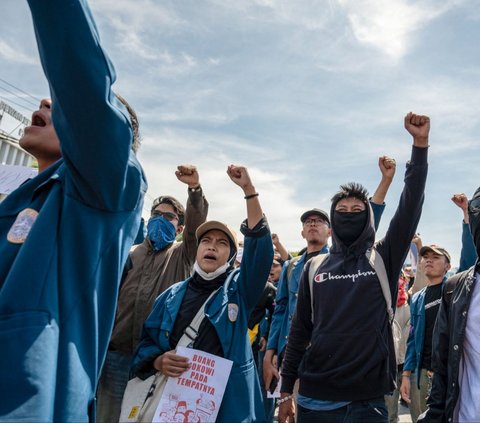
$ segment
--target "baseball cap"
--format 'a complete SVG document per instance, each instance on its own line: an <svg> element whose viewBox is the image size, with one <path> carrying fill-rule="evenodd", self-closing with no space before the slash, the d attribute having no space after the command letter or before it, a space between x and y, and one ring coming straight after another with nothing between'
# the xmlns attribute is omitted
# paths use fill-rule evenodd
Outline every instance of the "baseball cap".
<svg viewBox="0 0 480 423"><path fill-rule="evenodd" d="M301 215L300 219L303 224L307 218L312 215L314 215L318 216L328 223L330 226L330 221L328 213L322 210L317 208L313 208L313 209L306 211Z"/></svg>
<svg viewBox="0 0 480 423"><path fill-rule="evenodd" d="M225 233L234 245L236 250L238 250L238 243L236 234L234 230L227 225L221 222L212 220L213 221L208 221L199 226L196 231L197 244L206 232L214 229L219 230Z"/></svg>
<svg viewBox="0 0 480 423"><path fill-rule="evenodd" d="M428 251L433 252L437 254L442 255L446 257L449 263L451 262L451 258L449 253L442 247L434 244L432 244L428 246L423 246L420 250L419 255L423 257Z"/></svg>

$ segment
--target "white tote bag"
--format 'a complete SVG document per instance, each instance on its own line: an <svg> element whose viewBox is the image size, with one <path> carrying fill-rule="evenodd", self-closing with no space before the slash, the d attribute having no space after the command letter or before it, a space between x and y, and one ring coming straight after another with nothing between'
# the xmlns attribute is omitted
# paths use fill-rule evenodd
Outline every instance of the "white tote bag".
<svg viewBox="0 0 480 423"><path fill-rule="evenodd" d="M152 422L155 412L163 393L168 377L158 372L144 380L136 377L128 382L122 401L120 418L119 423L130 422ZM217 291L217 290L211 294L200 308L191 323L187 328L177 344L177 346L187 346L193 343L198 335L198 330L203 319L205 317L204 310L206 304L209 300Z"/></svg>

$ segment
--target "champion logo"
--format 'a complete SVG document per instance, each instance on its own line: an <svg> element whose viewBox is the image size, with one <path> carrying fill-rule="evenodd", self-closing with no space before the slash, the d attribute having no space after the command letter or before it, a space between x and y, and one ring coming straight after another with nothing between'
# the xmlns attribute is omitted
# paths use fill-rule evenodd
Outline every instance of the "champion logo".
<svg viewBox="0 0 480 423"><path fill-rule="evenodd" d="M358 278L364 276L373 276L377 274L373 271L367 271L363 272L359 270L354 274L332 274L329 272L322 272L318 274L313 278L316 283L322 283L329 280L351 280L354 284Z"/></svg>

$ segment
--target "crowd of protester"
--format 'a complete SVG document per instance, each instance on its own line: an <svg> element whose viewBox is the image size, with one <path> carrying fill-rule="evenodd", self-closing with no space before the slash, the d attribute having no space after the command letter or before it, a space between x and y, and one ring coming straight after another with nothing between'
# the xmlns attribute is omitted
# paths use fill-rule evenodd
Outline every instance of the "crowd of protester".
<svg viewBox="0 0 480 423"><path fill-rule="evenodd" d="M187 188L187 206L171 195L160 195L151 206L149 220L140 223L147 183L136 155L139 143L137 115L126 101L111 90L115 79L114 69L100 45L93 19L85 0L29 0L43 69L50 85L52 100L43 100L19 143L38 160L39 175L23 184L0 204L0 304L2 353L0 395L0 421L77 422L115 422L123 419L126 390L133 378L142 381L160 374L166 379L181 377L192 364L175 350L183 345L230 360L232 365L216 422L398 422L399 401L408 405L413 422L480 422L480 302L478 253L480 249L480 188L469 201L465 194L453 194L452 201L463 213L461 258L456 275L446 278L453 264L447 247L434 244L423 245L417 230L422 211L427 174L430 122L429 117L408 112L403 123L413 142L398 205L384 237L376 240L376 232L385 207L385 198L396 171L396 160L386 156L379 157L380 182L371 198L363 185L347 182L333 195L329 212L319 203L298 217L305 248L294 254L271 232L252 178L244 166L229 165L226 173L245 201L246 219L240 226L243 242L226 222L207 220L209 206L195 165L178 165L176 176ZM132 408L128 421L152 421L148 414ZM194 421L180 403L175 414L176 421ZM405 258L413 250L415 267Z"/></svg>

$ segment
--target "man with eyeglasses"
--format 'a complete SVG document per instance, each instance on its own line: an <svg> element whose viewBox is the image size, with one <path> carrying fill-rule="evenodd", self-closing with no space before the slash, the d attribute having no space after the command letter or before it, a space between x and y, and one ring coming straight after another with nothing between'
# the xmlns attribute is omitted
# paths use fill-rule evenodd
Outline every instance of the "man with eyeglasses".
<svg viewBox="0 0 480 423"><path fill-rule="evenodd" d="M443 290L441 303L434 329L432 351L433 382L426 412L417 421L422 423L435 422L476 422L480 421L480 362L480 262L477 257L476 263L469 269L455 275L448 279ZM477 253L480 254L480 187L468 204L468 214L470 228Z"/></svg>
<svg viewBox="0 0 480 423"><path fill-rule="evenodd" d="M296 305L299 283L303 268L309 259L320 254L327 254L329 250L327 242L331 234L330 221L328 213L318 208L314 208L303 213L300 219L302 224L301 236L308 242L306 248L296 257L285 263L280 280L277 286L276 302L270 330L269 338L263 364L264 368L263 374L265 386L269 387L274 378L279 379L279 370L287 343L289 331ZM395 160L386 156L381 156L377 162L381 173L381 180L370 201L374 215L375 229L377 229L385 206L384 200L394 176L396 168Z"/></svg>
<svg viewBox="0 0 480 423"><path fill-rule="evenodd" d="M122 279L115 322L106 361L104 365L97 393L98 403L97 422L117 421L120 415L121 403L128 380L131 361L137 345L141 339L142 326L149 314L156 298L174 283L184 280L190 276L195 259L197 249L195 231L207 219L208 203L204 196L199 180L199 173L194 165L182 165L177 168L176 175L179 181L188 186L188 198L186 210L178 200L171 196L161 196L154 200L151 210L151 216L147 224L147 238L131 252ZM180 234L184 234L181 242L174 242Z"/></svg>

